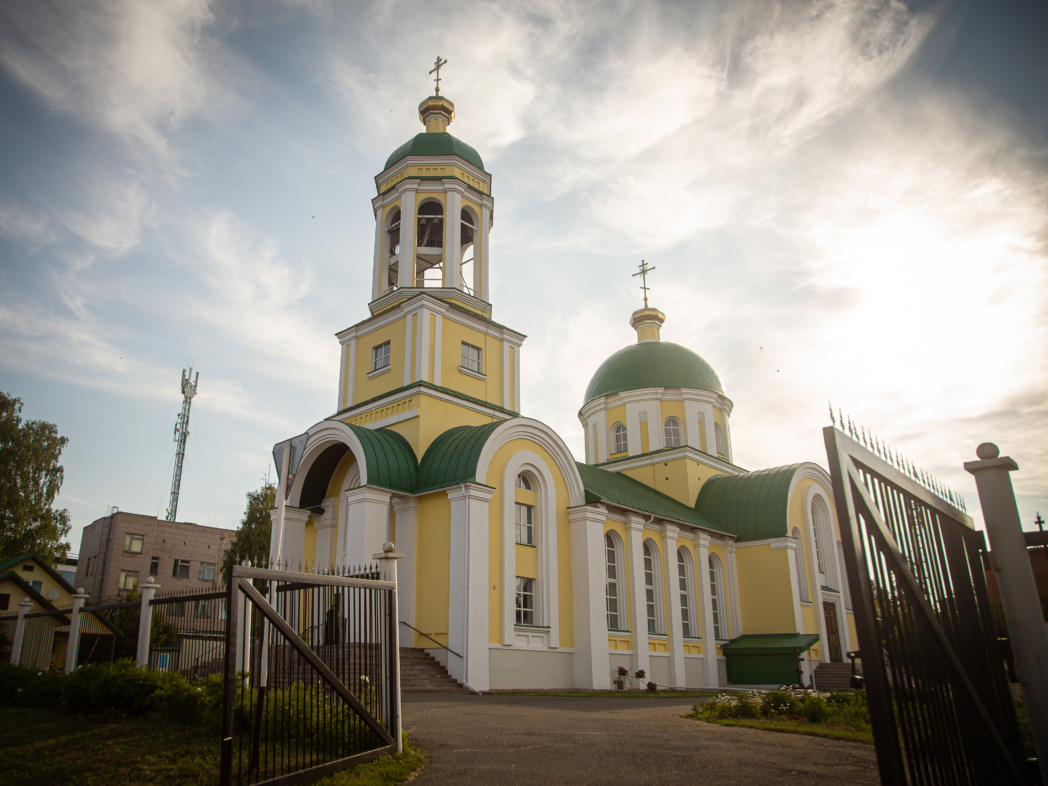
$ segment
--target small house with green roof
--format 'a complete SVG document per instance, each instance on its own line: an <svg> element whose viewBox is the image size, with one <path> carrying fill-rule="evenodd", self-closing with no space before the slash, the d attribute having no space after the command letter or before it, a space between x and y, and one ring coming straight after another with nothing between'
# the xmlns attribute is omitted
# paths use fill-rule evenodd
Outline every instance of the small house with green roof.
<svg viewBox="0 0 1048 786"><path fill-rule="evenodd" d="M447 132L455 116L454 103L438 93L420 102L419 117L426 129L395 149L376 178L372 206L375 223L369 317L338 332L340 363L333 414L275 447L281 505L274 512L273 557L313 565L360 565L392 541L399 554L401 642L436 656L456 679L475 688L611 688L621 668L660 686L706 688L782 674L799 663L796 680L810 683L814 664L839 662L855 640L828 474L812 462L748 472L736 464L732 440L733 406L720 377L703 357L688 347L660 339L666 315L646 303L629 320L638 338L593 369L579 413L583 450L576 456L552 428L525 415L521 400L524 334L493 320L490 282L493 181L476 149Z"/></svg>

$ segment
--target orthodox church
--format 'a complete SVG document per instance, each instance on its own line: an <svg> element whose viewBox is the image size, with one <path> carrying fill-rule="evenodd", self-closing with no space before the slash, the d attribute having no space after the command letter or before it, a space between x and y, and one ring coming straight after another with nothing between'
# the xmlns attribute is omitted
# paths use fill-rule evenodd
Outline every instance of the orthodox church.
<svg viewBox="0 0 1048 786"><path fill-rule="evenodd" d="M278 492L285 499L282 522L274 510L274 551L283 559L319 565L368 563L388 540L403 557L398 565L401 644L433 653L456 679L479 691L506 688L610 689L621 668L667 687L713 687L734 684L810 683L815 664L840 661L856 641L829 474L811 462L747 472L732 461L731 404L715 371L693 350L659 339L665 314L647 305L630 316L638 338L594 370L578 415L585 438L585 462L577 462L558 433L521 413L521 351L527 336L494 320L489 294L494 202L491 176L476 150L447 132L456 110L438 93L421 102L418 114L426 129L392 152L375 180L373 275L368 318L337 333L341 355L335 412L274 452L288 457Z"/></svg>

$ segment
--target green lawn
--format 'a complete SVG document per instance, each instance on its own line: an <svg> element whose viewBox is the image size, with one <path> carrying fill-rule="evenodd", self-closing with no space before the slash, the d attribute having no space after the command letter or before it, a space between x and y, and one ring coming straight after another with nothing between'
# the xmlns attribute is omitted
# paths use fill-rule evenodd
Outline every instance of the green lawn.
<svg viewBox="0 0 1048 786"><path fill-rule="evenodd" d="M150 719L105 719L97 717L75 717L60 711L5 706L0 715L0 781L21 786L52 786L56 784L75 784L79 786L110 786L114 784L169 784L173 786L193 786L218 783L219 744L216 736ZM401 784L426 762L421 753L406 748L404 755L386 757L316 781L319 786Z"/></svg>
<svg viewBox="0 0 1048 786"><path fill-rule="evenodd" d="M751 728L769 731L797 734L864 743L872 745L873 741L872 731L860 731L842 726L836 726L826 723L812 723L803 719L797 720L790 720L783 718L763 718L761 719L723 719L703 720L706 722L724 726ZM690 714L683 717L692 717Z"/></svg>
<svg viewBox="0 0 1048 786"><path fill-rule="evenodd" d="M557 690L531 691L527 690L511 691L491 691L486 695L560 697L577 698L602 698L671 699L688 698L700 701L718 695L711 691L675 691L671 690L647 691L636 690L632 691L591 691Z"/></svg>

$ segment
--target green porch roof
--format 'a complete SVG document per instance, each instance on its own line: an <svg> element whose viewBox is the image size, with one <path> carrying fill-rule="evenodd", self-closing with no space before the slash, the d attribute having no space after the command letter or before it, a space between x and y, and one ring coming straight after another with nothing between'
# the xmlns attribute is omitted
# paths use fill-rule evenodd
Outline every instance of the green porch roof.
<svg viewBox="0 0 1048 786"><path fill-rule="evenodd" d="M718 523L719 528L738 535L739 542L784 537L788 535L788 505L790 488L795 474L801 465L795 464L731 476L715 476L703 485L695 506L699 513Z"/></svg>
<svg viewBox="0 0 1048 786"><path fill-rule="evenodd" d="M479 426L460 426L444 432L436 438L426 451L419 466L417 494L447 487L466 482L475 482L477 465L481 453L487 440L495 429L506 421L495 421Z"/></svg>
<svg viewBox="0 0 1048 786"><path fill-rule="evenodd" d="M623 391L654 387L703 389L723 394L724 390L718 376L705 360L691 350L675 343L658 341L647 341L628 346L612 355L600 366L592 378L585 393L584 404L599 397Z"/></svg>
<svg viewBox="0 0 1048 786"><path fill-rule="evenodd" d="M726 528L695 510L629 476L576 462L584 486L587 503L604 502L652 514L662 518L677 521L720 532L731 532Z"/></svg>
<svg viewBox="0 0 1048 786"><path fill-rule="evenodd" d="M739 637L722 646L722 651L726 654L760 654L793 653L805 651L819 642L819 634L747 634Z"/></svg>
<svg viewBox="0 0 1048 786"><path fill-rule="evenodd" d="M386 161L383 171L388 169L398 162L410 156L440 156L453 155L461 158L479 169L484 170L483 162L478 152L469 145L446 132L422 132L396 149Z"/></svg>
<svg viewBox="0 0 1048 786"><path fill-rule="evenodd" d="M345 424L357 436L363 448L367 471L368 485L412 493L418 485L418 465L414 452L406 439L400 434L390 430L380 429L372 430L350 424Z"/></svg>

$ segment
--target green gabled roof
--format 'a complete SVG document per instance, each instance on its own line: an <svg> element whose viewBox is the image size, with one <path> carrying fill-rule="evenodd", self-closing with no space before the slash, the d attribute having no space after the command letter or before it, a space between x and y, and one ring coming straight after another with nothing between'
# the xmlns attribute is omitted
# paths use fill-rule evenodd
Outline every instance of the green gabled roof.
<svg viewBox="0 0 1048 786"><path fill-rule="evenodd" d="M819 634L747 634L739 637L722 646L722 651L726 654L762 654L803 652L817 644L819 640Z"/></svg>
<svg viewBox="0 0 1048 786"><path fill-rule="evenodd" d="M437 437L426 451L419 466L417 494L468 482L475 482L477 465L481 453L487 440L495 429L506 421L495 421L481 426L462 426L450 429Z"/></svg>
<svg viewBox="0 0 1048 786"><path fill-rule="evenodd" d="M736 534L740 542L788 536L788 508L789 494L793 479L801 463L731 476L716 476L704 484L696 502L697 511L718 523L721 528Z"/></svg>
<svg viewBox="0 0 1048 786"><path fill-rule="evenodd" d="M418 478L418 465L414 452L406 439L397 432L383 429L373 430L350 424L345 424L357 436L363 448L366 464L368 485L411 493L416 489Z"/></svg>
<svg viewBox="0 0 1048 786"><path fill-rule="evenodd" d="M387 170L398 162L410 156L440 156L453 155L461 158L479 169L484 170L483 162L477 151L469 145L446 132L422 132L396 149L386 161L383 171Z"/></svg>
<svg viewBox="0 0 1048 786"><path fill-rule="evenodd" d="M724 527L704 516L692 508L626 475L576 462L585 490L587 503L596 502L606 502L623 507L652 514L661 518L685 523L720 532L729 532Z"/></svg>
<svg viewBox="0 0 1048 786"><path fill-rule="evenodd" d="M592 378L585 394L584 403L599 397L614 393L651 387L700 389L723 393L723 387L717 375L705 360L690 349L670 342L648 341L628 346L609 357L598 369Z"/></svg>
<svg viewBox="0 0 1048 786"><path fill-rule="evenodd" d="M354 404L337 412L335 418L349 411L361 408L371 403L415 387L420 387L445 393L454 397L474 403L514 417L519 416L519 413L490 402L462 393L453 389L437 385L423 380L419 380L377 395L371 398Z"/></svg>

